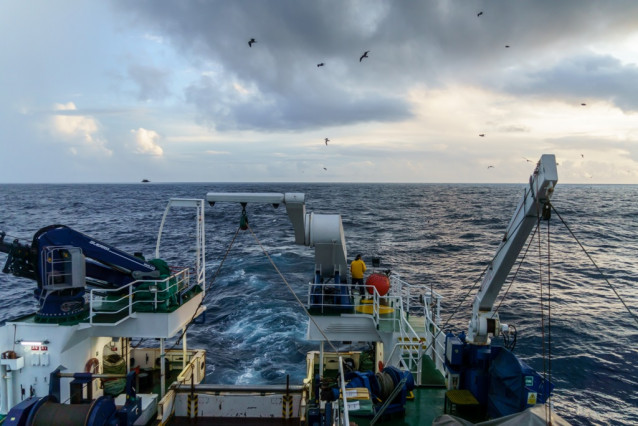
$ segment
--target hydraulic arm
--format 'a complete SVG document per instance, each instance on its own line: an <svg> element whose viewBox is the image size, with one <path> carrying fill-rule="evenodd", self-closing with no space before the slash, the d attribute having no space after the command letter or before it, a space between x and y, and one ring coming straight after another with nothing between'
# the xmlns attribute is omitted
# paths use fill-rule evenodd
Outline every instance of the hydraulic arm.
<svg viewBox="0 0 638 426"><path fill-rule="evenodd" d="M138 279L159 277L160 273L156 266L137 256L133 256L64 225L51 225L36 232L30 245L21 243L17 240L6 242L4 233L0 233L0 251L8 254L7 260L2 271L37 281L37 287L34 293L40 305L39 317L62 319L74 316L83 311L84 307L83 297L86 283L107 288L118 288Z"/></svg>

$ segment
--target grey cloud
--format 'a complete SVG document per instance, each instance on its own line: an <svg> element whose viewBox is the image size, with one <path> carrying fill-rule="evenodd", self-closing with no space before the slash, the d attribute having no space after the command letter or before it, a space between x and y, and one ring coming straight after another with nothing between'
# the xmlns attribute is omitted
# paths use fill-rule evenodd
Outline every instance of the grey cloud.
<svg viewBox="0 0 638 426"><path fill-rule="evenodd" d="M528 75L526 81L509 87L509 91L527 94L543 95L555 97L562 96L580 101L592 98L608 100L622 109L630 111L638 111L638 66L631 64L624 64L609 55L593 55L567 58L551 68L535 72Z"/></svg>
<svg viewBox="0 0 638 426"><path fill-rule="evenodd" d="M289 96L273 90L244 98L232 91L235 89L220 87L215 78L203 77L196 83L185 89L186 101L193 104L199 112L200 121L219 130L242 129L266 130L283 129L289 130L350 124L354 122L379 121L394 121L408 118L411 114L408 104L397 98L364 93L355 95L342 91L338 88L328 88L324 91L307 89L297 91ZM265 90L270 89L264 85Z"/></svg>
<svg viewBox="0 0 638 426"><path fill-rule="evenodd" d="M263 129L296 128L374 121L392 121L404 119L410 114L408 105L400 99L414 86L440 87L457 84L477 85L487 83L494 88L524 94L554 90L574 72L570 90L577 91L576 81L590 77L588 90L591 95L611 97L623 105L633 105L630 94L622 95L623 83L613 82L618 77L633 77L635 69L625 66L620 76L601 72L585 73L576 67L551 68L542 66L554 55L582 56L585 44L615 37L635 23L638 3L627 0L604 4L591 0L532 0L509 2L482 1L469 5L466 1L426 2L345 1L335 0L306 2L292 0L270 1L232 1L183 2L147 1L119 2L120 9L133 14L141 24L160 34L202 71L212 70L252 88L262 97L249 102L237 100L228 88L216 88L214 83L195 80L186 89L187 100L197 107L202 120L218 128L231 127ZM370 57L359 63L359 57L366 49ZM251 48L247 42L253 37L258 41ZM325 62L325 67L316 68L318 62Z"/></svg>
<svg viewBox="0 0 638 426"><path fill-rule="evenodd" d="M138 95L138 99L142 101L153 100L162 100L170 95L170 91L168 88L168 82L170 74L168 71L149 66L137 65L131 65L128 69L128 75L136 84L139 90Z"/></svg>

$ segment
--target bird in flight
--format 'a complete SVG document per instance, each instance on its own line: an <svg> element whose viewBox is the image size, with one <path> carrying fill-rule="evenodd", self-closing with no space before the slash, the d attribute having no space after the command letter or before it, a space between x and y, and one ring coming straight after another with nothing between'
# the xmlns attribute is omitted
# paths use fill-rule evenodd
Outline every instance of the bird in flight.
<svg viewBox="0 0 638 426"><path fill-rule="evenodd" d="M528 159L524 157L521 157L524 159L528 162L533 163L533 161Z"/></svg>
<svg viewBox="0 0 638 426"><path fill-rule="evenodd" d="M490 165L486 168L491 169L489 168L494 168L494 166L492 165Z"/></svg>
<svg viewBox="0 0 638 426"><path fill-rule="evenodd" d="M505 45L505 48L509 48L510 46L509 45Z"/></svg>
<svg viewBox="0 0 638 426"><path fill-rule="evenodd" d="M477 15L477 17L481 17L479 16L483 15L483 13L481 10Z"/></svg>
<svg viewBox="0 0 638 426"><path fill-rule="evenodd" d="M360 63L364 58L368 58L368 55L369 51L365 51L361 57L360 58Z"/></svg>
<svg viewBox="0 0 638 426"><path fill-rule="evenodd" d="M484 137L486 135L484 134L479 134L480 137Z"/></svg>
<svg viewBox="0 0 638 426"><path fill-rule="evenodd" d="M256 41L254 38L251 38L248 42L249 47L252 47L252 44L257 42Z"/></svg>
<svg viewBox="0 0 638 426"><path fill-rule="evenodd" d="M322 62L318 64L317 63L317 67L323 67L324 65L324 63Z"/></svg>
<svg viewBox="0 0 638 426"><path fill-rule="evenodd" d="M331 141L327 138L325 138L325 145L327 146L329 141Z"/></svg>
<svg viewBox="0 0 638 426"><path fill-rule="evenodd" d="M327 168L325 167L323 167L323 170L327 171Z"/></svg>
<svg viewBox="0 0 638 426"><path fill-rule="evenodd" d="M581 106L586 106L586 103L581 103Z"/></svg>

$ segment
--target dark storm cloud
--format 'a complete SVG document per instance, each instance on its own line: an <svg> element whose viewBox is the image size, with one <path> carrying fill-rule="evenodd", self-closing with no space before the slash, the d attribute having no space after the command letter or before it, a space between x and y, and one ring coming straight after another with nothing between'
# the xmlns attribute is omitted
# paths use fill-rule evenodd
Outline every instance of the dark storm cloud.
<svg viewBox="0 0 638 426"><path fill-rule="evenodd" d="M185 90L186 101L196 106L199 113L198 118L201 123L219 130L240 129L252 129L257 130L280 129L293 130L326 126L343 125L359 122L400 120L410 115L408 106L404 101L388 97L363 93L355 96L349 93L341 91L339 87L328 88L323 92L319 90L315 92L308 89L299 93L292 93L288 96L267 86L261 86L262 90L270 90L256 95L242 96L210 77L205 76ZM332 98L325 96L329 92Z"/></svg>
<svg viewBox="0 0 638 426"><path fill-rule="evenodd" d="M538 64L543 59L557 56L574 57L584 54L586 45L601 39L613 39L635 24L638 2L622 1L602 4L596 1L573 0L557 2L548 0L467 2L463 1L299 1L152 1L120 2L120 8L134 13L136 24L167 38L176 50L185 54L201 72L211 72L213 77L195 78L185 90L187 100L196 107L202 120L218 128L286 129L377 121L399 121L412 115L405 97L408 90L416 85L432 88L453 85L483 85L522 94L532 92L549 93L569 77L567 73L575 71L577 79L588 74L573 68ZM606 80L591 95L632 105L630 98L622 96L623 84L612 83L613 75L631 76L635 70L611 60L607 72L588 75ZM359 62L360 54L369 50L369 57ZM247 43L251 38L257 39L251 48Z"/></svg>

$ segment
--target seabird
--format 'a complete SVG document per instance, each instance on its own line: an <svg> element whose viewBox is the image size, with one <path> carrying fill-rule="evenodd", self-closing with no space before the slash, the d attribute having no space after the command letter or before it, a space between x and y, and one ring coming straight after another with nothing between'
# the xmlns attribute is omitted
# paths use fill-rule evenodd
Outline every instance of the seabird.
<svg viewBox="0 0 638 426"><path fill-rule="evenodd" d="M327 168L326 167L322 167L324 168L322 169L327 171Z"/></svg>
<svg viewBox="0 0 638 426"><path fill-rule="evenodd" d="M321 67L325 65L324 64L323 62L318 64L317 63L317 67Z"/></svg>
<svg viewBox="0 0 638 426"><path fill-rule="evenodd" d="M477 17L480 17L483 13L481 10L477 15Z"/></svg>
<svg viewBox="0 0 638 426"><path fill-rule="evenodd" d="M494 168L494 166L492 165L490 165L486 168L491 169L489 168Z"/></svg>
<svg viewBox="0 0 638 426"><path fill-rule="evenodd" d="M533 161L528 159L524 157L521 157L524 159L528 162L533 163Z"/></svg>
<svg viewBox="0 0 638 426"><path fill-rule="evenodd" d="M365 51L363 55L360 57L360 61L361 63L362 59L369 57L366 55L370 52L369 51Z"/></svg>
<svg viewBox="0 0 638 426"><path fill-rule="evenodd" d="M325 144L327 147L329 140L328 138L325 138Z"/></svg>
<svg viewBox="0 0 638 426"><path fill-rule="evenodd" d="M479 134L480 137L484 137L486 135L484 134Z"/></svg>
<svg viewBox="0 0 638 426"><path fill-rule="evenodd" d="M254 38L251 38L248 42L249 47L252 47L252 44L257 42L256 41Z"/></svg>
<svg viewBox="0 0 638 426"><path fill-rule="evenodd" d="M581 103L581 106L586 106L586 103Z"/></svg>
<svg viewBox="0 0 638 426"><path fill-rule="evenodd" d="M510 46L509 45L505 45L505 48L509 48Z"/></svg>

